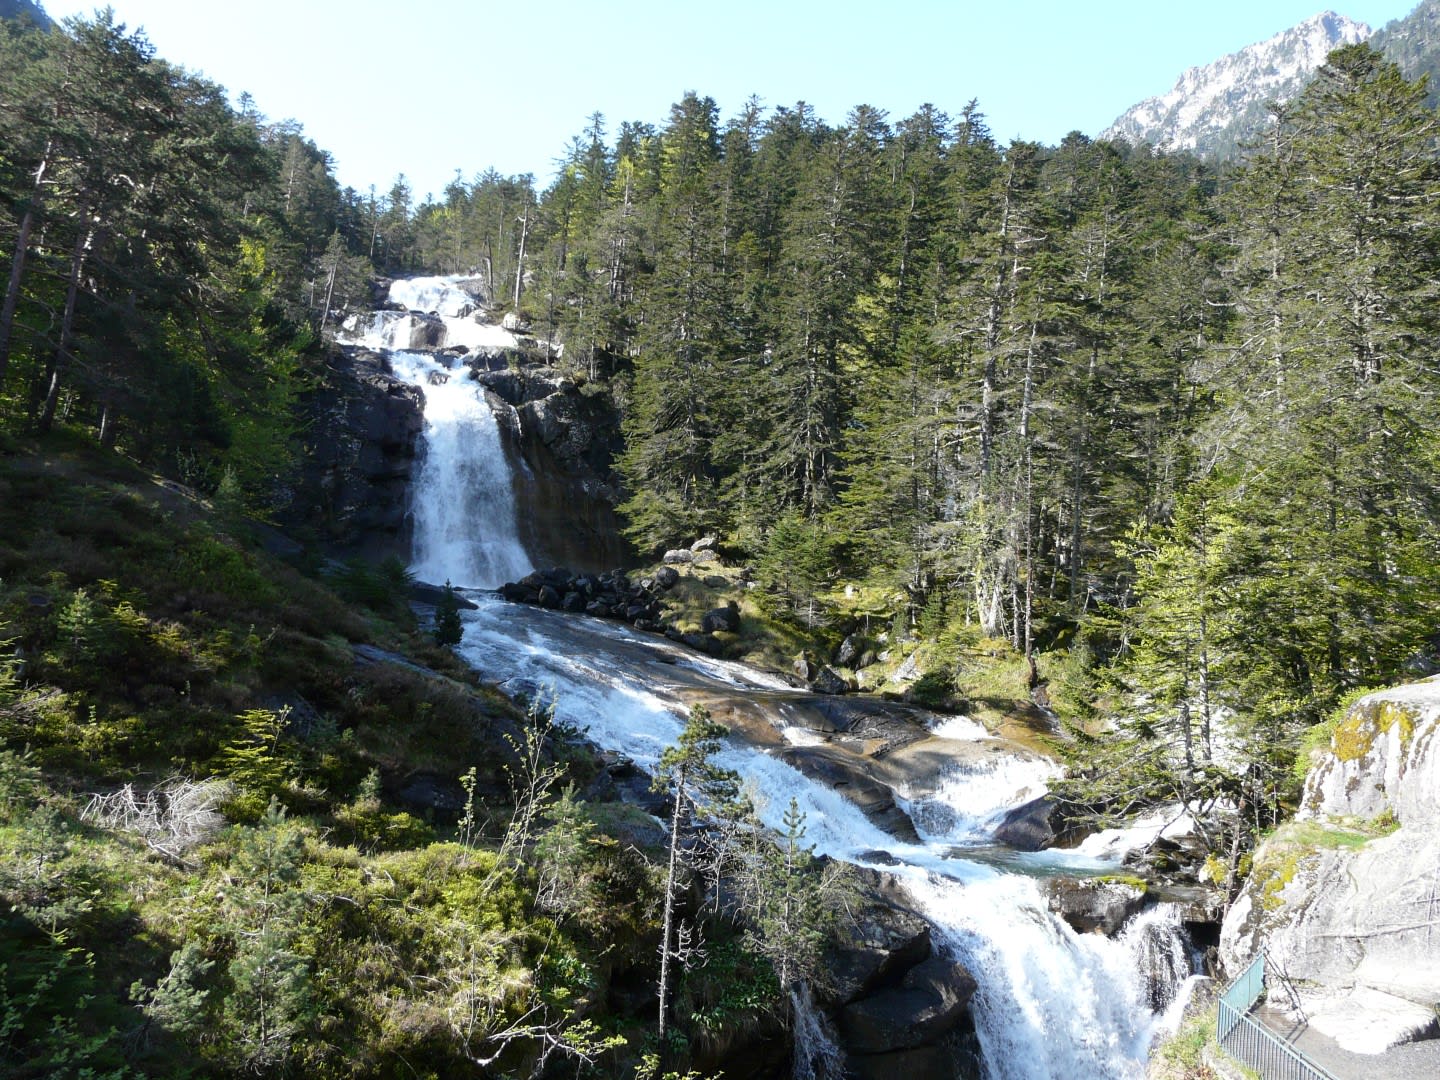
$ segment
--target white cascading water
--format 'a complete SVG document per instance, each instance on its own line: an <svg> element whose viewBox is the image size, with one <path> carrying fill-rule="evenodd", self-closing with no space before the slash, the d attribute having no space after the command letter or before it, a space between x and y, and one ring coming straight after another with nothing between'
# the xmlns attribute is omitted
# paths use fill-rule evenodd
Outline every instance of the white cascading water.
<svg viewBox="0 0 1440 1080"><path fill-rule="evenodd" d="M935 927L935 940L974 975L979 985L972 1007L987 1077L993 1080L1095 1080L1138 1077L1166 1003L1190 969L1175 913L1153 908L1115 938L1078 934L1048 910L1035 878L1050 868L1103 868L1098 860L1061 852L999 855L985 844L996 813L1038 795L1055 769L1047 762L1000 755L987 769L955 770L933 794L914 800L922 843L904 843L879 829L850 801L758 747L732 739L719 761L743 776L761 819L778 830L793 797L805 815L806 841L820 853L895 874ZM689 699L698 694L774 694L787 688L783 681L747 667L694 654L663 639L608 622L506 603L489 592L475 592L459 652L486 676L552 700L557 720L585 731L595 743L651 767L680 734ZM510 478L498 439L450 436L451 414L490 414L478 387L457 367L448 381L431 386L434 357L392 355L394 370L426 391L426 461L414 484L416 573L421 579L492 586L530 570L520 545L506 541L505 568L476 553L475 536L491 534L498 503L507 503ZM967 741L987 737L980 726L958 718L937 726L934 734ZM808 742L813 734L799 728L784 729L790 742ZM817 1028L817 1054L831 1053ZM505 494L473 490L505 486ZM472 458L493 454L490 465Z"/></svg>
<svg viewBox="0 0 1440 1080"><path fill-rule="evenodd" d="M449 582L466 588L493 588L526 575L532 567L518 536L517 517L509 466L502 449L499 425L479 386L461 364L449 371L430 354L398 351L389 358L396 375L420 387L425 397L424 451L419 474L415 477L411 512L414 528L412 572L422 581Z"/></svg>
<svg viewBox="0 0 1440 1080"><path fill-rule="evenodd" d="M1061 771L1055 763L1044 759L1004 755L975 762L952 765L943 773L935 790L930 794L905 800L903 806L921 836L926 840L954 844L987 842L1006 812L1046 794L1048 781L1058 776Z"/></svg>

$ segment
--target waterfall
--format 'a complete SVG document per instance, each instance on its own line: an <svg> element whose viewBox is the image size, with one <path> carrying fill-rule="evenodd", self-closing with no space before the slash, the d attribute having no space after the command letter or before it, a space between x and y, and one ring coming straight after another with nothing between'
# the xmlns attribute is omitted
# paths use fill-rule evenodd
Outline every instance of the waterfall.
<svg viewBox="0 0 1440 1080"><path fill-rule="evenodd" d="M476 588L491 588L526 575L532 565L518 538L515 504L509 467L503 454L499 426L480 385L470 379L464 366L451 372L431 354L398 351L389 357L396 375L421 388L425 398L425 423L422 465L412 484L414 547L411 570L420 580Z"/></svg>
<svg viewBox="0 0 1440 1080"><path fill-rule="evenodd" d="M1077 933L1050 911L1034 879L958 855L949 838L907 845L881 830L849 800L757 747L731 741L717 762L740 773L761 820L779 831L792 795L805 815L806 840L821 854L893 873L935 928L935 941L976 976L980 987L972 1006L989 1080L1058 1080L1139 1077L1158 1020L1156 983L1188 974L1177 918L1160 908L1137 917L1136 926L1116 938ZM471 594L478 610L464 612L466 630L460 653L478 669L548 689L558 720L584 730L593 741L649 767L678 738L684 721L683 687L700 685L733 691L773 692L775 682L735 664L694 656L668 642L611 624L503 602L489 593ZM1064 852L1013 857L1032 872L1067 864Z"/></svg>
<svg viewBox="0 0 1440 1080"><path fill-rule="evenodd" d="M794 1037L792 1074L795 1080L841 1080L845 1075L845 1055L837 1044L827 1019L816 1007L809 986L802 983L790 991Z"/></svg>
<svg viewBox="0 0 1440 1080"><path fill-rule="evenodd" d="M928 841L956 844L986 842L1005 812L1045 794L1047 782L1060 772L1055 763L1042 759L1004 755L971 763L958 763L947 768L933 793L904 801L904 806L921 836Z"/></svg>
<svg viewBox="0 0 1440 1080"><path fill-rule="evenodd" d="M1159 1015L1188 969L1174 911L1147 912L1116 939L1078 934L1049 910L1033 875L1079 866L1101 870L1103 861L1063 852L1009 853L985 847L996 814L1042 793L1055 768L1041 759L998 753L986 765L955 766L930 793L906 801L922 840L908 844L883 831L837 790L813 781L762 747L731 739L718 763L741 774L761 820L778 831L793 797L805 816L806 841L820 854L892 873L933 925L935 943L974 974L979 986L971 1007L988 1080L1124 1080L1140 1076ZM503 602L490 592L471 592L476 608L463 613L465 632L458 651L470 664L505 685L544 690L558 721L585 732L592 741L650 768L679 737L690 701L793 694L782 680L743 666L698 655L658 637L597 620ZM487 588L522 576L530 567L516 536L510 472L504 460L495 420L477 385L430 354L401 352L390 357L395 372L424 390L426 403L425 457L414 485L415 571L421 578ZM811 1003L795 1002L798 1069L802 1052L817 1076L839 1075L832 1044ZM959 718L936 726L933 736L974 744L989 737L979 725ZM432 283L406 286L400 295L441 309L454 298ZM810 742L815 733L785 725L783 702L773 707L779 741ZM477 338L499 331L477 323Z"/></svg>

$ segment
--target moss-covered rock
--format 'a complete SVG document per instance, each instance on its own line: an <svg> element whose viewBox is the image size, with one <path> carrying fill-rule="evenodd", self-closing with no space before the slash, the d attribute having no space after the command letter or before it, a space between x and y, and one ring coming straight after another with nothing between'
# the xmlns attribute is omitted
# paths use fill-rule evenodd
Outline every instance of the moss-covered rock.
<svg viewBox="0 0 1440 1080"><path fill-rule="evenodd" d="M1226 917L1221 936L1222 962L1233 973L1263 949L1272 967L1300 985L1302 1004L1313 1015L1339 990L1375 992L1349 995L1347 1008L1384 995L1431 1009L1440 1001L1440 942L1423 912L1434 903L1435 871L1440 859L1440 680L1433 679L1363 697L1335 727L1328 745L1308 774L1300 818L1281 827L1256 850L1247 880ZM1377 1016L1370 1028L1383 1027L1384 1018ZM1394 1038L1406 1037L1397 1026Z"/></svg>
<svg viewBox="0 0 1440 1080"><path fill-rule="evenodd" d="M1430 680L1370 695L1357 702L1332 733L1329 746L1310 770L1306 780L1301 816L1317 819L1334 816L1369 819L1389 810L1404 824L1424 822L1440 815L1440 709L1440 681Z"/></svg>

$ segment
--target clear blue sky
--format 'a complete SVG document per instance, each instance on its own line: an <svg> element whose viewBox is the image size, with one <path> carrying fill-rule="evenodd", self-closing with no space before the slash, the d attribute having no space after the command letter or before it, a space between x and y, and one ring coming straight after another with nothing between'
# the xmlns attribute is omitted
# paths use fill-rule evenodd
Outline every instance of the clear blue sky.
<svg viewBox="0 0 1440 1080"><path fill-rule="evenodd" d="M856 103L872 104L899 120L927 101L953 115L975 97L1001 142L1020 137L1053 144L1074 129L1094 136L1137 100L1167 91L1182 71L1271 36L1323 10L1324 0L1220 0L1174 4L1159 0L827 0L551 0L111 0L117 19L145 31L161 56L207 76L236 94L247 90L267 117L298 120L317 144L333 154L339 181L363 191L372 183L383 191L403 171L418 197L440 192L458 167L467 178L491 165L507 175L533 171L542 183L592 111L603 113L612 134L623 120L664 121L670 104L689 89L715 98L727 119L754 93L769 107L809 101L822 119L839 123ZM1335 10L1377 28L1411 10L1417 0L1352 0ZM93 13L95 1L41 0L53 17Z"/></svg>

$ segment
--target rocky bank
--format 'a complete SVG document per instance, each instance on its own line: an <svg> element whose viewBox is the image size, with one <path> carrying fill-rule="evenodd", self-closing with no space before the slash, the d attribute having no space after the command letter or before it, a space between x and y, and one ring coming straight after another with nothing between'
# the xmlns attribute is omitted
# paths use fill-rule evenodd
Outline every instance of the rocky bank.
<svg viewBox="0 0 1440 1080"><path fill-rule="evenodd" d="M1296 1002L1308 1023L1354 1053L1378 1053L1397 1043L1440 1036L1436 1019L1440 1003L1440 676L1368 696L1355 703L1308 774L1298 818L1275 833L1254 855L1253 869L1222 927L1221 954L1226 970L1233 976L1263 948L1270 972L1295 985Z"/></svg>

